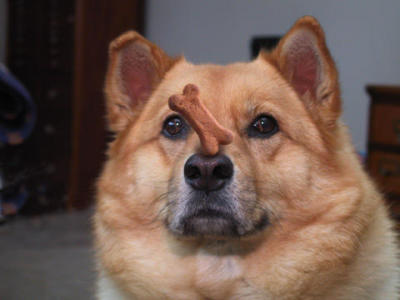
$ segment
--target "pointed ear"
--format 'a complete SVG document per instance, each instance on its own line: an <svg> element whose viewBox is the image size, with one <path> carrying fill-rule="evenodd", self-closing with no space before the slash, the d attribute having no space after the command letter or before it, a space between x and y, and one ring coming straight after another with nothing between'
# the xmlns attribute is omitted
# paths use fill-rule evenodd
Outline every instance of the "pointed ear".
<svg viewBox="0 0 400 300"><path fill-rule="evenodd" d="M153 91L162 79L164 75L171 67L175 60L166 55L163 50L150 42L136 32L131 31L123 34L111 43L109 49L109 64L106 79L106 84L105 88L108 123L110 129L115 132L123 130L131 121L135 119L142 109Z"/></svg>
<svg viewBox="0 0 400 300"><path fill-rule="evenodd" d="M333 60L326 45L324 32L316 19L307 15L306 17L300 18L281 40L275 50L269 54L264 54L267 60L274 65L275 65L312 112L313 116L319 119L328 126L334 126L341 112L340 92L339 88L337 71Z"/></svg>

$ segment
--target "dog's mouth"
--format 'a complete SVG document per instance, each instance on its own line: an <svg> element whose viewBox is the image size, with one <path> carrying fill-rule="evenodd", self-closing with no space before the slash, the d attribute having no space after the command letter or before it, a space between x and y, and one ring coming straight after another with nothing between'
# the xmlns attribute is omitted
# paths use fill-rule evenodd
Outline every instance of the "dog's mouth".
<svg viewBox="0 0 400 300"><path fill-rule="evenodd" d="M198 237L223 238L241 237L249 235L259 231L265 228L269 223L269 219L265 213L255 219L249 216L238 207L232 204L235 201L218 193L213 195L202 196L196 195L187 201L182 212L176 214L172 221L167 223L168 228L176 235L188 237Z"/></svg>
<svg viewBox="0 0 400 300"><path fill-rule="evenodd" d="M228 219L232 217L230 216L225 212L210 208L202 208L195 212L191 217L194 218L223 218Z"/></svg>
<svg viewBox="0 0 400 300"><path fill-rule="evenodd" d="M208 235L213 235L211 236L220 235L239 235L238 229L240 224L231 214L223 211L209 208L201 208L193 213L186 216L182 218L181 222L182 230L182 234L187 236Z"/></svg>

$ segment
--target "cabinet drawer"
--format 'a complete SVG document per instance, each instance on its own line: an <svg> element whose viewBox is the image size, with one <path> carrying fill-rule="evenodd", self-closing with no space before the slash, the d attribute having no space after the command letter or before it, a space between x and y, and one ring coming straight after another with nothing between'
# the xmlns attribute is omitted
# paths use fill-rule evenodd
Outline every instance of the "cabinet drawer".
<svg viewBox="0 0 400 300"><path fill-rule="evenodd" d="M396 145L400 145L400 105L398 105L387 103L376 103L371 106L371 116L370 133L369 142L373 144L384 144L393 146Z"/></svg>
<svg viewBox="0 0 400 300"><path fill-rule="evenodd" d="M378 183L379 187L381 191L387 194L400 195L400 154L383 152L379 151L373 151L369 153L368 162L368 167L370 172L372 176Z"/></svg>

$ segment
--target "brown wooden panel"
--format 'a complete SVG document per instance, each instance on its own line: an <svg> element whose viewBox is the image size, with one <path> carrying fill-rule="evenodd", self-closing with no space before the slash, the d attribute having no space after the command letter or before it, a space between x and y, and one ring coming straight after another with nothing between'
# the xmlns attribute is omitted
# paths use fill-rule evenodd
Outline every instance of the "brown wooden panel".
<svg viewBox="0 0 400 300"><path fill-rule="evenodd" d="M381 86L375 85L370 85L366 87L366 89L369 94L374 101L375 102L393 102L397 103L399 102L400 92L400 86L389 86L385 85Z"/></svg>
<svg viewBox="0 0 400 300"><path fill-rule="evenodd" d="M30 137L19 146L6 146L0 150L0 156L5 158L0 163L4 163L2 170L7 176L17 178L22 177L21 184L26 185L30 196L24 208L24 213L40 213L65 207L64 199L68 188L71 130L71 107L74 28L74 3L70 1L58 0L8 0L8 41L7 62L10 69L29 91L37 106L37 123Z"/></svg>
<svg viewBox="0 0 400 300"><path fill-rule="evenodd" d="M98 174L104 158L106 135L104 118L105 114L104 108L103 87L107 62L107 54L108 44L121 33L130 29L140 30L142 25L143 7L143 1L110 0L76 0L75 53L73 131L71 170L68 206L72 208L83 208L92 203L95 178Z"/></svg>
<svg viewBox="0 0 400 300"><path fill-rule="evenodd" d="M378 151L373 151L369 153L368 162L368 167L371 174L376 180L380 188L384 193L394 195L400 195L400 153L390 153Z"/></svg>
<svg viewBox="0 0 400 300"><path fill-rule="evenodd" d="M399 98L399 103L398 105L386 103L374 103L371 107L370 133L369 142L372 143L400 146L400 95Z"/></svg>

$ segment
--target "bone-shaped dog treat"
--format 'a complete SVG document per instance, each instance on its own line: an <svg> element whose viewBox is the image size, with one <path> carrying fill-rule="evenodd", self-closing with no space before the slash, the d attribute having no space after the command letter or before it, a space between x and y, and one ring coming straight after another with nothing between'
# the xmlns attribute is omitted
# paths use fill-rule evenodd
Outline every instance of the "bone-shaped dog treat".
<svg viewBox="0 0 400 300"><path fill-rule="evenodd" d="M199 91L196 85L192 84L187 84L183 91L183 95L174 95L169 98L169 107L173 110L183 115L199 136L204 156L205 155L212 156L218 153L220 144L226 145L232 142L233 138L233 133L229 130L221 126L211 113L207 109L198 97Z"/></svg>

